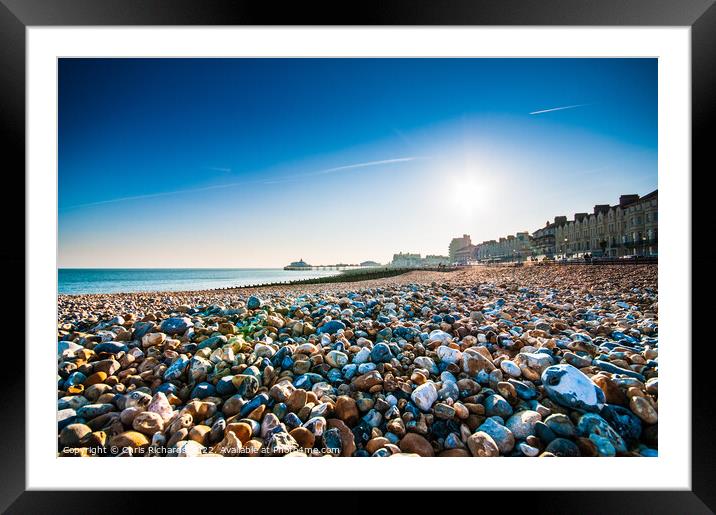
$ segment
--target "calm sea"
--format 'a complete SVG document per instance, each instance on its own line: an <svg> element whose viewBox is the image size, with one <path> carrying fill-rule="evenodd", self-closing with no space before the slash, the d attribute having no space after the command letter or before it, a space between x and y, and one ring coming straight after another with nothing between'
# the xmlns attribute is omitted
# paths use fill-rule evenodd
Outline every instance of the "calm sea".
<svg viewBox="0 0 716 515"><path fill-rule="evenodd" d="M60 294L105 293L152 291L174 291L207 289L272 283L322 277L339 274L337 271L285 271L281 269L58 269L58 290Z"/></svg>

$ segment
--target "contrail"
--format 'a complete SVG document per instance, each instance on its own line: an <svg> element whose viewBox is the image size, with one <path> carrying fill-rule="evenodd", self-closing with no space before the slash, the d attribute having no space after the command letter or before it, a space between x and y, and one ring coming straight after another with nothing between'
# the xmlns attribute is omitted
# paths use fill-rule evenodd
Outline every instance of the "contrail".
<svg viewBox="0 0 716 515"><path fill-rule="evenodd" d="M178 194L203 191L227 188L241 185L258 184L264 183L261 181L249 181L247 182L236 182L196 188L177 190L140 195L123 197L87 203L73 205L60 208L60 210L65 210L84 207L115 203L124 201L146 199L173 195Z"/></svg>
<svg viewBox="0 0 716 515"><path fill-rule="evenodd" d="M398 158L367 162L341 166L292 176L288 177L265 181L264 184L277 184L296 181L306 177L310 177L333 173L339 171L376 166L395 163L406 162L421 159L423 159L418 157L406 157L402 158Z"/></svg>
<svg viewBox="0 0 716 515"><path fill-rule="evenodd" d="M137 200L204 191L256 184L275 184L285 182L289 182L306 177L316 176L345 170L412 161L421 158L415 157L404 157L346 165L292 176L287 178L274 180L263 180L235 182L195 188L186 189L117 198L87 203L73 205L60 208L60 210L64 210L108 204L132 200Z"/></svg>
<svg viewBox="0 0 716 515"><path fill-rule="evenodd" d="M338 171L351 169L368 167L395 163L412 161L418 159L417 157L405 157L403 158L398 158L367 162L348 165L331 168L313 173L305 174L303 175L306 176L320 175Z"/></svg>
<svg viewBox="0 0 716 515"><path fill-rule="evenodd" d="M591 105L589 104L575 104L577 105L572 105L553 108L535 111L529 113L530 115L534 115L551 112L581 107Z"/></svg>
<svg viewBox="0 0 716 515"><path fill-rule="evenodd" d="M209 167L204 167L204 169L209 170L221 172L228 173L232 172L232 169L227 167L219 167L207 166Z"/></svg>

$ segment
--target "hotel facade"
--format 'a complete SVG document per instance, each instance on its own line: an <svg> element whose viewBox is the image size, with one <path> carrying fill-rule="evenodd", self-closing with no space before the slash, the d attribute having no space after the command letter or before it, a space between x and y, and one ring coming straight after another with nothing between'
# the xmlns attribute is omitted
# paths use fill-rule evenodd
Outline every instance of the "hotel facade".
<svg viewBox="0 0 716 515"><path fill-rule="evenodd" d="M556 253L565 256L579 256L588 253L594 256L619 257L632 255L645 256L653 256L658 254L658 189L642 197L635 195L621 195L617 205L595 205L592 213L577 213L572 221L556 227L555 234Z"/></svg>
<svg viewBox="0 0 716 515"><path fill-rule="evenodd" d="M571 221L565 216L558 216L541 228L531 233L526 231L473 245L468 234L452 239L449 248L450 263L466 264L477 262L522 261L528 259L578 258L587 255L594 257L658 256L658 189L641 197L635 194L621 195L616 205L603 204L594 206L591 213L576 213Z"/></svg>

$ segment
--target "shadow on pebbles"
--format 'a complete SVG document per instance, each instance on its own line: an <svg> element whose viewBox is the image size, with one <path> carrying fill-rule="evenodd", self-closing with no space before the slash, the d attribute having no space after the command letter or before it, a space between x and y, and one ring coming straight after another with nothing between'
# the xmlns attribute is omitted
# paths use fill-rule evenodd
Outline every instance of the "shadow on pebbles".
<svg viewBox="0 0 716 515"><path fill-rule="evenodd" d="M474 267L452 272L413 272L393 278L364 282L195 292L60 296L58 328L58 456L214 456L218 457L399 456L485 457L498 456L656 456L658 447L658 320L657 271L656 265L576 266Z"/></svg>

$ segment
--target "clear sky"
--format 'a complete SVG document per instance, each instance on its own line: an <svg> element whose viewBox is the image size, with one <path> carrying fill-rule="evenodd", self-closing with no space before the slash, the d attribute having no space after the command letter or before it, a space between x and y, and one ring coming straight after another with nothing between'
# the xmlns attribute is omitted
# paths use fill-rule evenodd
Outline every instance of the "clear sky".
<svg viewBox="0 0 716 515"><path fill-rule="evenodd" d="M467 232L475 243L525 230L532 232L556 216L591 210L594 204L616 203L621 193L645 194L657 187L657 59L307 59L61 59L59 66L59 267L280 267L301 257L313 265L370 260L386 262L398 251L445 254L451 238Z"/></svg>

